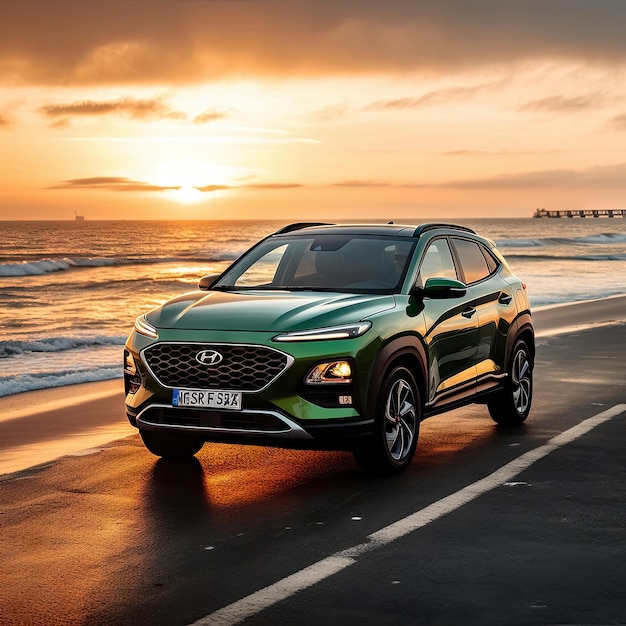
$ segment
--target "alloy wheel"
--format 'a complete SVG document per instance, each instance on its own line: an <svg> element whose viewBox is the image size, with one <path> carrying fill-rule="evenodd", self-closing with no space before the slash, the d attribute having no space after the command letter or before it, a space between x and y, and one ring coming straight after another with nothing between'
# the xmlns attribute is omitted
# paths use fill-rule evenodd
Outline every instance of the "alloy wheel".
<svg viewBox="0 0 626 626"><path fill-rule="evenodd" d="M402 378L398 378L393 384L389 391L385 407L385 432L387 445L390 456L396 461L401 461L411 450L416 431L417 419L416 403L413 391L409 383Z"/></svg>
<svg viewBox="0 0 626 626"><path fill-rule="evenodd" d="M511 377L513 385L513 391L512 396L515 409L518 414L523 415L527 410L530 402L532 382L531 375L531 364L525 349L520 349L515 355L512 366Z"/></svg>

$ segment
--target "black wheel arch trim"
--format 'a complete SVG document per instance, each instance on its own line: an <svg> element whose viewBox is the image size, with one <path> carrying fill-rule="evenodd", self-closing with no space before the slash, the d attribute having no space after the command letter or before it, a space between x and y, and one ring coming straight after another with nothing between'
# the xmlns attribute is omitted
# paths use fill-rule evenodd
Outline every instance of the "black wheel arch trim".
<svg viewBox="0 0 626 626"><path fill-rule="evenodd" d="M419 371L409 368L418 386L419 391L423 398L425 397L427 381L426 374L428 370L426 349L419 336L408 334L394 338L386 343L377 354L373 364L369 381L364 415L371 419L374 419L379 394L386 374L393 363L408 358L417 360L419 364Z"/></svg>
<svg viewBox="0 0 626 626"><path fill-rule="evenodd" d="M534 362L535 354L535 336L530 311L524 311L517 316L512 323L508 333L506 352L506 364L508 365L510 359L515 345L519 340L529 336L531 337L531 341L526 341L531 357Z"/></svg>

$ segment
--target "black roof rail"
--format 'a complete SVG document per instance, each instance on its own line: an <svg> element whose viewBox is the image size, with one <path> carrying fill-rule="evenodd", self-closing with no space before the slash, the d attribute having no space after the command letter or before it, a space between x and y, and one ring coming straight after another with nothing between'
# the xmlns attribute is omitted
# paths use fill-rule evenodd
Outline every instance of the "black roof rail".
<svg viewBox="0 0 626 626"><path fill-rule="evenodd" d="M274 235L277 235L291 232L305 228L309 227L320 226L329 226L334 224L325 223L305 222L300 223L295 223L287 225L275 232Z"/></svg>
<svg viewBox="0 0 626 626"><path fill-rule="evenodd" d="M474 230L464 226L442 223L425 223L418 226L414 232L413 237L420 237L424 233L431 230L440 229L447 229L458 230L471 233L476 234Z"/></svg>

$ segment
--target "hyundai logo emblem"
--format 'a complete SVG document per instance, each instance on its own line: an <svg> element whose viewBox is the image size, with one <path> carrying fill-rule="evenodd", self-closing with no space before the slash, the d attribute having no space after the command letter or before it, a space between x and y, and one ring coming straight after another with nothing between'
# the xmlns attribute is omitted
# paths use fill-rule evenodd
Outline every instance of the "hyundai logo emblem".
<svg viewBox="0 0 626 626"><path fill-rule="evenodd" d="M195 358L197 362L198 362L204 365L212 366L216 365L222 361L224 356L215 350L205 350L196 354Z"/></svg>

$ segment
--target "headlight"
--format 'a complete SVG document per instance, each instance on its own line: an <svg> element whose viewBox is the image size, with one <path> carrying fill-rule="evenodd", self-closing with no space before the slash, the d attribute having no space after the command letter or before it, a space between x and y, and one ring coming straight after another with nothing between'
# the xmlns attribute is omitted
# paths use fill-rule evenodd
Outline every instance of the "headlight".
<svg viewBox="0 0 626 626"><path fill-rule="evenodd" d="M344 359L337 361L327 362L319 364L310 370L305 379L306 384L337 383L352 383L352 368L350 363Z"/></svg>
<svg viewBox="0 0 626 626"><path fill-rule="evenodd" d="M282 342L305 341L330 340L355 338L362 335L371 328L371 322L367 321L352 325L337 326L311 330L290 332L277 335L272 340Z"/></svg>
<svg viewBox="0 0 626 626"><path fill-rule="evenodd" d="M154 339L158 339L158 332L156 328L147 321L147 320L144 314L136 319L134 327L137 332L141 334L149 337Z"/></svg>

